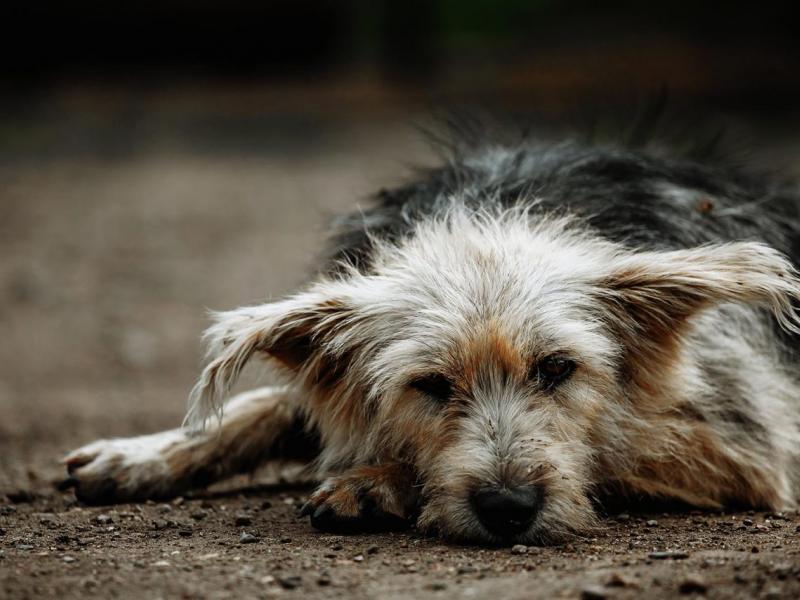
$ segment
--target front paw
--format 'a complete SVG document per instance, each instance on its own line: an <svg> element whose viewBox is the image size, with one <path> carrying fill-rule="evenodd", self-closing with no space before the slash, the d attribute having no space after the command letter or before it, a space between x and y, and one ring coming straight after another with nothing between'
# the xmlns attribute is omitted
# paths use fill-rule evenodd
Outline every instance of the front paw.
<svg viewBox="0 0 800 600"><path fill-rule="evenodd" d="M69 453L62 461L66 466L68 475L58 487L63 490L73 488L77 499L87 504L98 505L135 501L172 495L171 485L173 478L168 464L165 458L167 450L180 440L182 434L178 432L166 432L161 434L122 439L100 440Z"/></svg>
<svg viewBox="0 0 800 600"><path fill-rule="evenodd" d="M328 479L316 490L301 511L301 516L310 516L311 525L318 530L331 533L366 533L403 530L411 527L416 507L416 494L408 478L382 467L363 467L341 476ZM401 488L404 483L408 489Z"/></svg>

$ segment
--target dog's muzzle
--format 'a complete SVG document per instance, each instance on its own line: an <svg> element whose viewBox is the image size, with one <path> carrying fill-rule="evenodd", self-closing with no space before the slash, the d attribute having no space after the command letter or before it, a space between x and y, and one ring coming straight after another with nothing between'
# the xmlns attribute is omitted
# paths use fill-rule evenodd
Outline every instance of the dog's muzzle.
<svg viewBox="0 0 800 600"><path fill-rule="evenodd" d="M540 509L543 494L539 486L529 485L512 488L484 488L472 493L470 498L473 509L482 525L492 534L504 538L511 538L526 531L534 520Z"/></svg>

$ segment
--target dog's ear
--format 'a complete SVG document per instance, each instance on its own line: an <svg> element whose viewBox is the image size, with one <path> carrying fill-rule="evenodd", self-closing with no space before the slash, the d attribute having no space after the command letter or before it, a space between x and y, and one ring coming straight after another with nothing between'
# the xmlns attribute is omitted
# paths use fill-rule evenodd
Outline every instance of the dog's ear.
<svg viewBox="0 0 800 600"><path fill-rule="evenodd" d="M257 354L269 359L293 375L307 378L317 383L329 382L343 374L348 356L347 335L341 336L356 319L356 311L348 299L332 290L311 290L281 301L224 312L213 313L214 324L205 332L204 337L208 344L210 360L192 391L185 425L201 425L214 413L220 414L221 407L229 391L247 362Z"/></svg>
<svg viewBox="0 0 800 600"><path fill-rule="evenodd" d="M612 263L611 271L602 276L599 287L603 305L611 312L611 321L618 329L627 345L647 357L680 337L691 317L704 309L723 303L745 303L763 306L770 309L783 327L794 332L800 332L800 320L796 311L800 294L800 281L794 268L782 254L770 247L755 241L704 246L686 250L633 253L617 257Z"/></svg>

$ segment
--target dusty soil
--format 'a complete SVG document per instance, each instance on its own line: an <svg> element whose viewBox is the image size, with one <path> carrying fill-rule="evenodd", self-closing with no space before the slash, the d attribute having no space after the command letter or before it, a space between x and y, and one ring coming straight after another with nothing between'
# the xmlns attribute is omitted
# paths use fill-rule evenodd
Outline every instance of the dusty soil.
<svg viewBox="0 0 800 600"><path fill-rule="evenodd" d="M99 97L87 102L67 93L25 118L0 122L0 481L0 598L172 597L468 597L666 597L700 593L712 597L800 597L800 517L794 515L633 512L606 519L594 535L557 548L487 548L454 546L414 533L344 537L318 534L294 514L309 489L263 485L266 476L233 482L223 490L167 504L85 508L52 486L63 473L57 459L66 451L97 438L141 434L177 425L201 359L199 334L205 323L204 308L224 308L278 296L302 281L319 248L319 232L328 215L355 206L370 191L397 180L403 164L426 161L430 155L402 119L387 114L348 120L286 114L253 117L253 106L221 110L206 119L207 106L160 104L141 110ZM796 156L788 127L765 156Z"/></svg>

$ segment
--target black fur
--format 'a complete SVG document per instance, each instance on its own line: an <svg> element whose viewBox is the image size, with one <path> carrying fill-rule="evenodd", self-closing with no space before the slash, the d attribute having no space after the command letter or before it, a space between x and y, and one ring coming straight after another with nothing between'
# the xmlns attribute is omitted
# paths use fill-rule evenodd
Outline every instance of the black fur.
<svg viewBox="0 0 800 600"><path fill-rule="evenodd" d="M536 202L536 210L546 212L567 212L581 217L602 236L638 249L666 249L692 247L706 243L739 240L761 240L786 253L796 265L800 259L800 232L798 228L798 192L785 184L746 174L728 167L611 146L594 146L573 142L551 144L524 142L516 146L503 148L486 147L469 155L458 156L447 166L422 172L418 180L399 188L379 191L372 207L339 221L327 269L335 272L340 261L349 262L369 271L371 237L398 239L413 232L416 222L446 209L450 198L457 197L474 206L493 203L505 206Z"/></svg>

